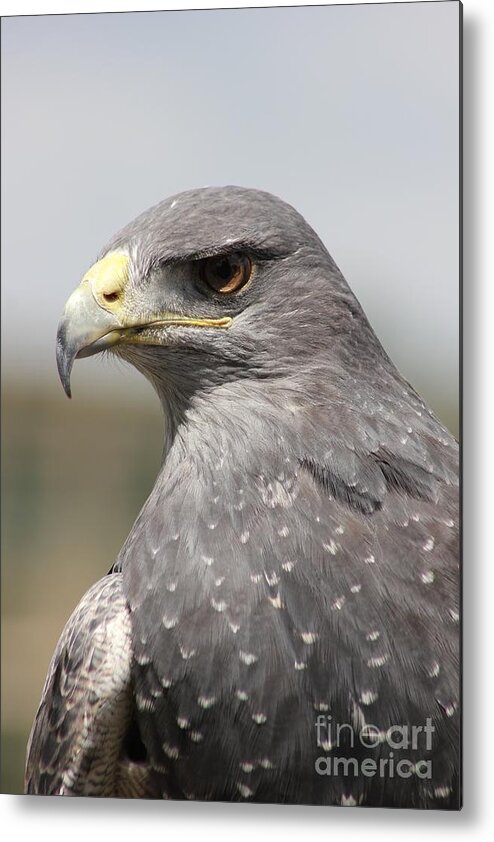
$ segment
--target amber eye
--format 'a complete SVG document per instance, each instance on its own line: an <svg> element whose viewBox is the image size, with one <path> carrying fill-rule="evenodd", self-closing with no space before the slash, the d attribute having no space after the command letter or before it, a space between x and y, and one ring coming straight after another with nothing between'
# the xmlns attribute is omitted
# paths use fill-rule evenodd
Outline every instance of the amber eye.
<svg viewBox="0 0 494 842"><path fill-rule="evenodd" d="M215 291L222 294L226 294L234 292L242 288L247 282L251 274L252 265L250 259L246 255L239 253L219 256L204 259L201 263L200 272L202 280Z"/></svg>

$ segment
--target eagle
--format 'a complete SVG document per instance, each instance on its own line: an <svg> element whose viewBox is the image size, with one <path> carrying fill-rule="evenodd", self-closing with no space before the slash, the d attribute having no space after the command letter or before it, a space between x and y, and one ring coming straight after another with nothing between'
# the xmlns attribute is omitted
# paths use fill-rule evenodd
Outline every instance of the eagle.
<svg viewBox="0 0 494 842"><path fill-rule="evenodd" d="M293 207L265 191L231 186L196 189L175 195L144 212L111 239L68 300L57 333L57 357L60 379L69 398L73 360L106 351L137 368L154 386L164 413L163 456L154 486L112 568L84 596L65 626L51 662L28 745L24 791L33 794L452 809L461 807L460 758L458 443L390 361L345 279L317 234Z"/></svg>

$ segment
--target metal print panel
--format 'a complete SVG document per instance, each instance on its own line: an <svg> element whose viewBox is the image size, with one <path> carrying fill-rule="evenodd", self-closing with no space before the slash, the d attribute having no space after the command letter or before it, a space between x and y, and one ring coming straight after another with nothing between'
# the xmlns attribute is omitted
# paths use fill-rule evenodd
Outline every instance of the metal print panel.
<svg viewBox="0 0 494 842"><path fill-rule="evenodd" d="M30 651L46 681L28 689L30 712L12 728L8 762L28 744L23 784L13 775L5 787L35 795L167 799L455 810L460 808L460 676L459 467L456 420L459 266L459 104L461 4L440 3L46 18L9 21L4 35L10 69L34 35L52 39L70 77L78 68L77 38L94 46L107 35L130 38L130 30L157 31L185 48L190 33L204 53L204 27L210 27L226 57L250 27L259 37L261 67L267 60L265 35L276 30L280 54L303 41L291 78L301 83L291 97L275 65L266 79L267 97L241 49L232 79L215 54L204 67L206 97L218 81L213 118L181 79L199 80L183 58L153 76L153 37L149 67L138 69L136 57L126 56L126 73L141 79L143 102L130 98L126 114L108 98L104 106L119 122L106 159L84 186L86 210L96 198L99 218L87 226L75 210L62 214L51 197L58 223L43 235L45 249L62 280L48 295L49 325L62 313L52 345L63 390L86 406L79 417L43 375L7 394L9 414L22 425L10 433L17 458L24 446L25 486L10 493L33 507L22 534L10 523L11 558L36 556L36 586L7 564L7 589L23 588L27 607L6 614L31 632ZM352 206L362 200L392 220L391 195L406 189L410 223L401 231L398 275L377 280L370 248L355 275L371 277L361 288L383 331L360 301L351 276L363 218ZM34 415L24 410L31 391L33 407L63 422L63 442L46 445L38 428L36 444L26 451ZM184 150L183 162L158 152L164 124L148 120L161 85L171 104L165 130ZM96 538L113 506L113 489L126 483L134 500L109 541ZM57 251L65 237L77 244L82 279L72 292ZM264 143L295 167L288 171L258 150L238 117L270 127ZM144 375L156 396L124 372L116 395L114 366L103 373L98 364L102 353ZM53 654L47 667L46 623L32 633L55 596L66 625L47 632ZM424 282L438 271L433 298L445 317L428 333ZM310 49L309 37L350 57L333 80L334 58ZM101 127L96 120L84 135L84 155L97 159ZM450 380L434 407L434 370L442 354ZM381 46L365 79L359 48L378 36ZM431 244L419 220L432 207L439 212L437 241ZM371 219L378 267L394 229L378 231ZM91 569L75 600L64 582L86 565ZM158 406L162 413L161 453L150 451L145 437L154 435ZM425 131L429 119L438 132L453 129L440 162L438 140ZM322 221L326 212L333 228L341 226L337 261ZM409 314L397 332L392 300L397 293ZM59 105L63 82L57 74L44 97ZM108 94L116 80L111 60L103 69L101 83ZM196 151L192 159L187 116L195 108ZM366 175L363 183L338 178L338 166ZM132 151L124 167L119 137L129 131ZM97 114L90 102L81 100L82 123ZM9 95L20 94L23 79L10 79ZM421 397L416 384L427 383L430 359L429 396ZM316 155L320 181L312 180L311 156ZM35 121L33 99L21 115ZM407 157L419 183L402 168ZM108 393L98 390L98 377L106 377ZM125 440L121 430L131 423L135 432ZM284 136L288 118L293 124L293 138ZM84 367L93 374L77 388ZM324 123L328 143L315 136ZM273 92L280 85L280 115ZM12 227L19 225L11 199ZM79 90L92 94L89 80Z"/></svg>

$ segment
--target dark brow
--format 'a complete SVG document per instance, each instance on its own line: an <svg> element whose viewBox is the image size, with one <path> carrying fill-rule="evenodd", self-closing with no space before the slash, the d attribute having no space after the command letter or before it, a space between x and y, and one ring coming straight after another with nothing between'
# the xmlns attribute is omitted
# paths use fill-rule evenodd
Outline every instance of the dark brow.
<svg viewBox="0 0 494 842"><path fill-rule="evenodd" d="M226 256L239 252L244 253L255 259L268 261L278 259L289 256L291 250L281 247L277 248L270 244L264 244L258 241L238 239L227 243L213 244L210 247L206 246L198 250L185 251L162 259L157 259L152 266L156 268L160 266L183 264L198 261L209 257Z"/></svg>

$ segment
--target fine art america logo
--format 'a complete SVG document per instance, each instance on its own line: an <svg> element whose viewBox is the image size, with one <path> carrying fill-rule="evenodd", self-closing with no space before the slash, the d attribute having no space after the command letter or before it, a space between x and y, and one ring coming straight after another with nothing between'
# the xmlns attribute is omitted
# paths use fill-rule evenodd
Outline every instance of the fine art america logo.
<svg viewBox="0 0 494 842"><path fill-rule="evenodd" d="M423 779L432 779L432 760L425 754L432 751L432 737L435 730L431 718L427 717L423 725L392 725L384 732L373 724L363 723L356 728L350 723L334 723L331 715L319 714L316 720L317 747L332 754L320 755L315 762L315 769L318 775L363 777L409 778L413 775ZM388 747L386 757L380 756L359 758L349 755L350 749L360 753L362 749L371 750L384 745ZM402 751L417 752L420 759L414 762L399 755ZM345 750L344 756L338 756L338 748Z"/></svg>

